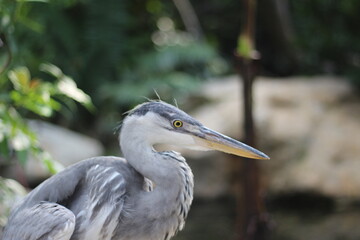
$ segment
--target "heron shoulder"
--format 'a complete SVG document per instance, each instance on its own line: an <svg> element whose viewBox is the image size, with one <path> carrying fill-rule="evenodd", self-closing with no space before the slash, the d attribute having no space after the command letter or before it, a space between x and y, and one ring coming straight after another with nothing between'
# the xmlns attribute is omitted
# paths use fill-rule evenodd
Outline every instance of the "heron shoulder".
<svg viewBox="0 0 360 240"><path fill-rule="evenodd" d="M113 168L118 171L124 175L131 174L136 171L127 163L125 159L117 157L112 157L96 157L84 160L74 164L66 168L62 171L46 180L37 187L26 196L22 203L19 204L17 209L20 210L23 208L32 206L42 201L56 202L60 202L70 197L78 186L87 177L87 172L96 165Z"/></svg>

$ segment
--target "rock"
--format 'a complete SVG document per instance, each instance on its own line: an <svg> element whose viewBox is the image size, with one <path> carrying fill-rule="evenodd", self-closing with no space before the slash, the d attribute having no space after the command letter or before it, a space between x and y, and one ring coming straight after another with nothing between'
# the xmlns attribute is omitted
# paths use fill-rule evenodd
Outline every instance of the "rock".
<svg viewBox="0 0 360 240"><path fill-rule="evenodd" d="M289 88L280 92L281 87L277 86L278 91L268 95L268 106L273 105L269 110L267 125L260 134L265 134L263 142L277 142L270 150L272 161L264 164L265 178L270 192L299 191L315 191L333 197L343 197L360 198L360 177L356 170L360 168L360 120L360 100L352 93L351 88L346 82L340 79L330 79L316 78L306 82L296 79L289 83ZM278 163L273 163L275 159Z"/></svg>
<svg viewBox="0 0 360 240"><path fill-rule="evenodd" d="M28 122L30 129L36 133L40 146L51 155L52 158L56 161L58 170L84 159L96 156L101 156L104 151L102 144L97 140L84 135L46 122L35 120L29 120ZM46 167L41 162L36 159L29 157L25 167L25 174L28 182L39 182L49 177L50 174ZM18 175L19 169L15 166L9 166L11 167L2 173L7 177L14 178Z"/></svg>
<svg viewBox="0 0 360 240"><path fill-rule="evenodd" d="M36 133L41 147L48 152L49 152L53 159L55 160L65 167L87 158L103 155L104 149L102 144L97 140L84 135L43 121L31 120L29 123L30 128ZM48 172L40 162L32 159L26 164L26 173L29 178L44 178L49 176Z"/></svg>
<svg viewBox="0 0 360 240"><path fill-rule="evenodd" d="M263 182L268 192L274 194L292 191L314 191L333 197L349 197L360 198L360 176L357 172L360 167L360 106L360 101L352 91L351 87L343 78L327 77L297 77L282 79L259 77L254 84L254 116L257 128L258 148L266 153L271 157L271 161L259 161L263 174ZM209 127L238 139L242 138L242 123L241 84L236 75L207 83L199 96L209 99L210 103L190 113L196 118ZM229 166L229 162L214 158L209 161L213 155L185 151L188 158L195 159L194 170L197 179L195 187L201 190L196 192L205 197L218 195L224 193L224 188L229 189L229 170L219 171L219 169L228 169L224 164ZM204 175L199 176L198 172L209 172L211 178L217 174L216 181L210 183L208 176ZM212 170L203 170L214 165L218 167Z"/></svg>

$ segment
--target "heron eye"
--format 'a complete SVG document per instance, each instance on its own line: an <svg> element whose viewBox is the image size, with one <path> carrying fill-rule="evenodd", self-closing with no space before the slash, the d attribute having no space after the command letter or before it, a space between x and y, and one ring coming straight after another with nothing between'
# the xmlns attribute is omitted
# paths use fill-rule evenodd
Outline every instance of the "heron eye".
<svg viewBox="0 0 360 240"><path fill-rule="evenodd" d="M183 126L183 122L179 120L174 120L173 122L173 126L177 128L179 128Z"/></svg>

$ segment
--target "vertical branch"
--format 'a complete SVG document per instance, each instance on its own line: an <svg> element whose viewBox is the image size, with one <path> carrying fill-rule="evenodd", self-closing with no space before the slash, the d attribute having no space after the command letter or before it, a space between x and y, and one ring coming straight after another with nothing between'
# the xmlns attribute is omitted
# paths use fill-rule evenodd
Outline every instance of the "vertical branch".
<svg viewBox="0 0 360 240"><path fill-rule="evenodd" d="M251 146L256 146L256 137L253 116L253 82L257 73L257 64L260 56L255 49L255 39L254 41L255 23L256 0L243 0L244 12L243 26L238 41L238 45L236 51L237 70L243 79L244 129L245 137L244 141ZM253 160L244 159L242 168L238 170L238 181L242 183L242 194L238 197L237 230L237 235L239 240L259 240L266 239L267 222L262 198L260 196L260 173L257 161Z"/></svg>
<svg viewBox="0 0 360 240"><path fill-rule="evenodd" d="M255 43L254 39L255 29L255 16L256 4L256 0L243 0L243 5L245 10L243 14L243 19L242 30L240 34L238 39L238 43L236 51L236 56L241 57L243 60L250 61L257 59L258 59L257 52L255 49Z"/></svg>

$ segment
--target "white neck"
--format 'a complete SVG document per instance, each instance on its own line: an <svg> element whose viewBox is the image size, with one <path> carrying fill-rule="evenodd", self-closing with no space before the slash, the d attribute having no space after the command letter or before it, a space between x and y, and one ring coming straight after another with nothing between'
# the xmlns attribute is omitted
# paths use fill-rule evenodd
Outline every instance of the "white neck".
<svg viewBox="0 0 360 240"><path fill-rule="evenodd" d="M167 219L163 224L164 228L164 233L173 234L179 229L183 227L184 221L192 201L193 185L193 174L183 158L176 159L170 156L166 156L155 151L150 143L141 135L141 131L132 131L130 126L123 126L120 138L120 144L124 156L130 165L136 169L141 174L155 183L155 189L151 192L143 191L139 200L139 206L145 209L138 211L146 214L145 218L149 217L153 219Z"/></svg>
<svg viewBox="0 0 360 240"><path fill-rule="evenodd" d="M143 139L139 137L134 134L123 134L122 132L120 140L120 145L124 156L128 163L144 176L157 184L161 184L164 177L166 178L171 167L171 165L161 159L158 152L156 152L152 146Z"/></svg>

